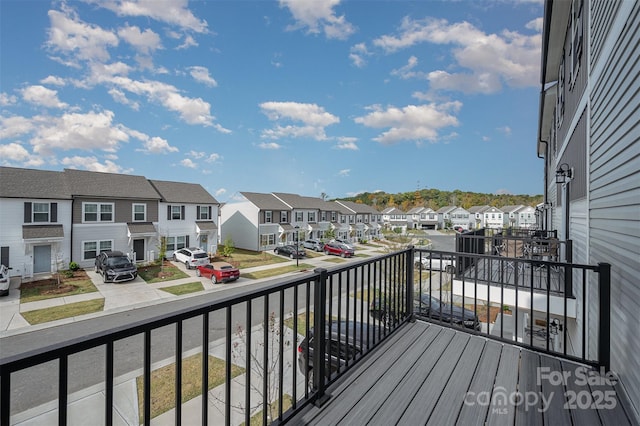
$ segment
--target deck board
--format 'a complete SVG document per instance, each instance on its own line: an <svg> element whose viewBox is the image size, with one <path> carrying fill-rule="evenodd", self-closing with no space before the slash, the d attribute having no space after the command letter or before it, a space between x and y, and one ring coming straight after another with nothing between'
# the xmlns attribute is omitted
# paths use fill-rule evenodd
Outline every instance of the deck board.
<svg viewBox="0 0 640 426"><path fill-rule="evenodd" d="M620 400L620 389L610 384L583 384L573 376L580 365L541 353L419 320L404 325L350 370L327 387L329 399L322 407L308 406L286 421L290 425L405 425L430 424L437 425L512 425L516 424L601 425L628 425L633 423ZM568 391L594 396L600 392L613 391L614 401L609 406L568 409L566 402ZM543 394L551 404L543 407L540 398L534 406L511 404L508 399L516 392L534 392ZM548 367L552 373L571 372L572 377L565 382L555 383L540 377L540 367ZM480 401L467 397L467 392L483 393L486 398Z"/></svg>

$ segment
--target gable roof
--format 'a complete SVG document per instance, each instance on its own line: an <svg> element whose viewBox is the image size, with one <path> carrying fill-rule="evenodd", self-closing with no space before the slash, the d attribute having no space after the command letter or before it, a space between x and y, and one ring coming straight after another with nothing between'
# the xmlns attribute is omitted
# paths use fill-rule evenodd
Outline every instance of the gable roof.
<svg viewBox="0 0 640 426"><path fill-rule="evenodd" d="M388 207L382 211L382 214L386 215L393 214L398 214L402 215L406 214L406 213L395 207Z"/></svg>
<svg viewBox="0 0 640 426"><path fill-rule="evenodd" d="M526 206L522 205L510 205L506 206L504 206L500 209L505 213L515 213L524 208Z"/></svg>
<svg viewBox="0 0 640 426"><path fill-rule="evenodd" d="M244 197L257 207L262 210L271 210L290 211L291 207L271 194L248 192L240 192Z"/></svg>
<svg viewBox="0 0 640 426"><path fill-rule="evenodd" d="M489 205L483 205L479 206L473 206L468 209L469 212L472 213L482 213L487 210L491 208L490 207Z"/></svg>
<svg viewBox="0 0 640 426"><path fill-rule="evenodd" d="M436 211L436 213L441 214L449 213L457 208L457 206L444 206Z"/></svg>
<svg viewBox="0 0 640 426"><path fill-rule="evenodd" d="M354 202L350 201L337 200L334 202L347 208L353 212L359 214L381 214L377 210L370 206L366 204Z"/></svg>
<svg viewBox="0 0 640 426"><path fill-rule="evenodd" d="M199 184L167 181L151 180L150 181L152 185L161 196L161 201L170 203L215 204L219 204L217 200Z"/></svg>
<svg viewBox="0 0 640 426"><path fill-rule="evenodd" d="M55 199L71 199L71 195L64 174L58 171L52 171L20 168L4 167L0 167L0 197L7 198Z"/></svg>
<svg viewBox="0 0 640 426"><path fill-rule="evenodd" d="M88 171L73 169L64 169L64 175L67 181L71 195L75 197L120 198L121 199L151 199L158 200L161 198L149 181L144 176L121 174L107 173Z"/></svg>

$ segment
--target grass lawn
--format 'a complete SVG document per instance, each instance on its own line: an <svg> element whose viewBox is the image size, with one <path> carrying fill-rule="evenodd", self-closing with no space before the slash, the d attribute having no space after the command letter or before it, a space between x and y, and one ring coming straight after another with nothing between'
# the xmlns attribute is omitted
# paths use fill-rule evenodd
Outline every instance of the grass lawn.
<svg viewBox="0 0 640 426"><path fill-rule="evenodd" d="M102 311L104 307L104 298L67 304L60 306L29 311L21 313L21 316L32 325L40 324L61 319L73 317L96 312Z"/></svg>
<svg viewBox="0 0 640 426"><path fill-rule="evenodd" d="M155 283L190 277L169 261L165 261L163 266L157 265L152 265L140 267L138 269L139 276L147 283Z"/></svg>
<svg viewBox="0 0 640 426"><path fill-rule="evenodd" d="M175 407L175 362L151 372L151 419ZM182 360L182 404L200 395L202 390L202 354L195 354ZM208 368L208 390L225 383L225 361L209 355ZM140 424L144 423L143 375L136 378ZM242 374L246 371L241 367L232 364L232 378Z"/></svg>
<svg viewBox="0 0 640 426"><path fill-rule="evenodd" d="M268 415L268 421L273 421L277 419L278 413L279 399L269 404L269 411L271 414L271 416ZM261 410L253 415L250 419L250 426L259 426L263 424L263 411ZM287 411L292 405L292 397L287 394L283 394L283 405L282 409L283 413ZM241 425L245 425L244 421Z"/></svg>
<svg viewBox="0 0 640 426"><path fill-rule="evenodd" d="M314 312L308 312L308 315L304 313L298 314L297 317L298 328L297 329L298 334L304 335L306 331L306 322L308 317L309 322L309 326L310 330L313 326L314 318ZM294 317L290 317L284 320L283 325L293 330L294 322Z"/></svg>
<svg viewBox="0 0 640 426"><path fill-rule="evenodd" d="M160 288L160 290L173 294L178 296L195 292L204 291L204 287L200 281L195 282L187 283L179 285Z"/></svg>
<svg viewBox="0 0 640 426"><path fill-rule="evenodd" d="M371 256L367 254L358 253L354 256L356 257L363 258L367 258L371 257Z"/></svg>
<svg viewBox="0 0 640 426"><path fill-rule="evenodd" d="M20 285L20 302L25 303L42 300L66 296L95 292L98 291L84 270L79 270L74 273L73 277L68 278L63 275L60 276L60 285L55 277L47 279L30 282L25 282Z"/></svg>
<svg viewBox="0 0 640 426"><path fill-rule="evenodd" d="M241 277L253 279L267 278L269 277L276 276L292 272L313 269L313 265L308 264L300 263L298 267L291 265L263 270L250 273L242 273Z"/></svg>
<svg viewBox="0 0 640 426"><path fill-rule="evenodd" d="M333 257L334 256L330 257L326 258L328 259L324 259L324 261L334 263L342 263L346 262L346 260L342 258L338 257Z"/></svg>

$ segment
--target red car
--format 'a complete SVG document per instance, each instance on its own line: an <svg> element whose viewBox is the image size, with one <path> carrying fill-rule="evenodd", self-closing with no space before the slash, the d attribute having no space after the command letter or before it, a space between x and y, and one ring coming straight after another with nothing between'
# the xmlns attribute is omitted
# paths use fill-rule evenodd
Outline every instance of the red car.
<svg viewBox="0 0 640 426"><path fill-rule="evenodd" d="M210 278L213 284L234 281L238 279L240 275L239 269L228 263L219 261L204 265L197 266L196 275L200 277Z"/></svg>
<svg viewBox="0 0 640 426"><path fill-rule="evenodd" d="M337 255L343 257L351 257L355 255L355 251L351 248L344 244L336 242L329 242L324 245L323 250L326 256L330 254Z"/></svg>

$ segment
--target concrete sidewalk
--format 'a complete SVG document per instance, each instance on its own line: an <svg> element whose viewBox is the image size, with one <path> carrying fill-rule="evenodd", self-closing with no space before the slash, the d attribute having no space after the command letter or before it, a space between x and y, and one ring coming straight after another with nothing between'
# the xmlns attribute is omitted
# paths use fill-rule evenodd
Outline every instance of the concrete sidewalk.
<svg viewBox="0 0 640 426"><path fill-rule="evenodd" d="M201 280L206 292L213 292L227 289L231 286L250 286L275 279L272 277L256 280L241 278L234 283L214 285L207 279L196 277L194 271L186 271L190 277L168 282L148 284L139 277L132 281L118 284L104 283L99 275L90 269L87 273L98 290L97 292L20 304L19 279L12 278L10 295L0 299L0 338L115 313L124 312L181 298L196 297L203 292L180 296L176 296L161 290L162 288ZM68 425L103 424L105 397L103 385L98 385L70 395ZM119 425L139 425L136 379L143 371L133 371L124 376L115 378L114 407L114 424ZM32 326L21 316L23 312L98 298L104 298L104 311ZM57 424L57 406L55 401L13 415L10 423L19 425ZM210 390L208 399L210 420L214 425L224 421L224 386ZM195 398L183 405L183 424L199 423L201 398ZM300 262L318 267L336 267L335 256L323 256L301 259ZM153 425L169 425L174 423L173 410L153 419ZM210 342L210 353L224 360L224 341ZM234 400L244 401L244 381L233 384L232 393ZM246 273L296 264L292 261L252 268L243 269L241 273ZM244 422L244 411L236 407L232 411L232 425ZM380 256L380 248L360 246L358 252L373 256ZM286 350L287 361L291 366L289 374L296 374L296 359ZM254 328L251 333L254 344L262 339L262 332ZM261 380L252 374L252 383L257 383ZM153 369L161 367L163 362L153 364ZM304 390L304 378L297 387ZM96 418L88 419L89 413L95 413ZM291 276L300 272L292 272L281 277ZM174 362L172 358L164 363ZM184 270L184 265L177 265ZM288 383L292 382L289 375Z"/></svg>

